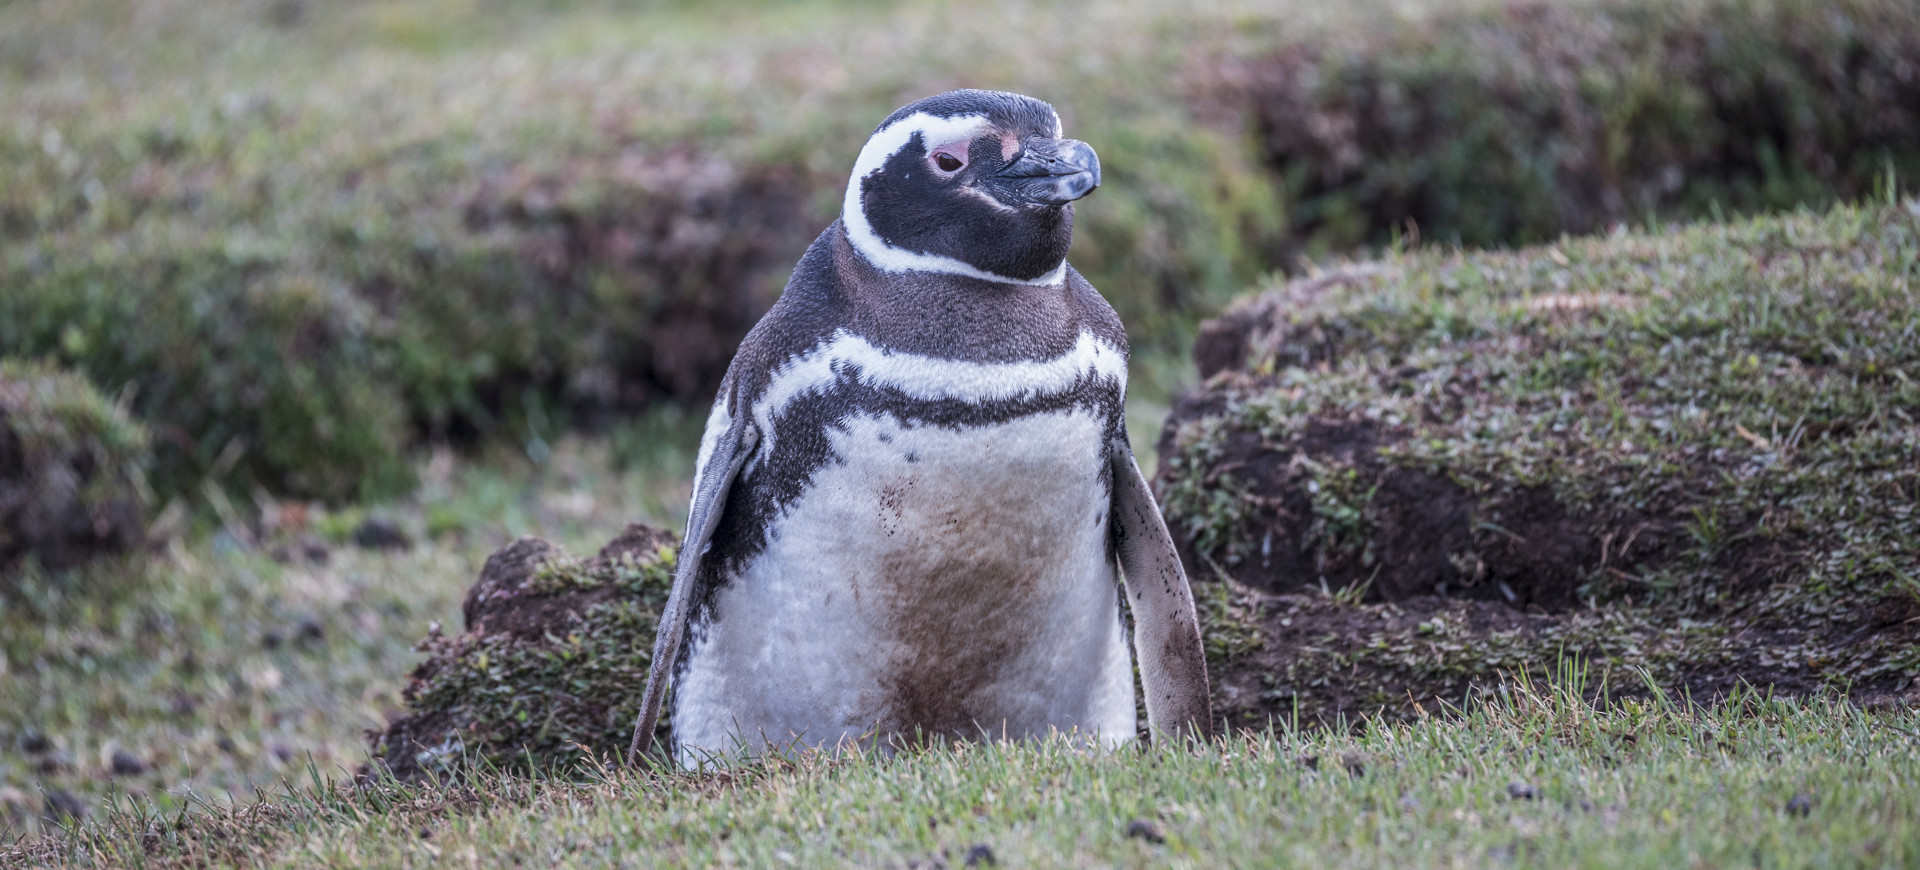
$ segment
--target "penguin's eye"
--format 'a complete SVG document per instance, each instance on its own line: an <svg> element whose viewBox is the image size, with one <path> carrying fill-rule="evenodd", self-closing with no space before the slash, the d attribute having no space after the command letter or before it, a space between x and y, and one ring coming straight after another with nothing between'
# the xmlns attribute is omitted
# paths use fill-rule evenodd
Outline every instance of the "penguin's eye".
<svg viewBox="0 0 1920 870"><path fill-rule="evenodd" d="M945 172L954 172L963 167L964 163L954 155L941 151L934 156L934 162L939 169Z"/></svg>

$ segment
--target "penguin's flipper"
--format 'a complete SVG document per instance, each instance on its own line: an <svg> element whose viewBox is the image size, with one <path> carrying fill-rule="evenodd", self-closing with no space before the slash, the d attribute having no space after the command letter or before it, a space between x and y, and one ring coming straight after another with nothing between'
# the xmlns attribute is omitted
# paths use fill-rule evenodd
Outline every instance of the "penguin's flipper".
<svg viewBox="0 0 1920 870"><path fill-rule="evenodd" d="M748 415L726 421L726 430L717 438L711 455L705 457L690 504L686 538L681 543L675 575L670 594L661 613L643 701L630 747L628 762L633 766L650 749L661 705L686 629L687 619L705 552L725 507L726 500L743 464L753 453L759 441L759 432Z"/></svg>
<svg viewBox="0 0 1920 870"><path fill-rule="evenodd" d="M1213 728L1206 660L1191 589L1164 521L1125 437L1120 438L1111 451L1113 477L1112 532L1134 622L1134 642L1144 689L1149 728L1156 741L1163 735L1184 734L1201 738L1212 736Z"/></svg>

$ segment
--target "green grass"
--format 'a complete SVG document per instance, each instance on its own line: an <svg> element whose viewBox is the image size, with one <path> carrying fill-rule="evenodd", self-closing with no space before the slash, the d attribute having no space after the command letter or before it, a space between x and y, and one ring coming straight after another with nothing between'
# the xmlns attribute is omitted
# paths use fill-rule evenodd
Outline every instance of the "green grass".
<svg viewBox="0 0 1920 870"><path fill-rule="evenodd" d="M114 797L138 796L174 808L189 794L244 800L310 762L335 776L367 760L366 729L378 729L401 710L406 675L421 658L414 648L435 621L458 633L462 599L491 551L520 535L540 534L576 552L591 553L633 519L677 529L682 522L697 432L667 422L632 437L660 439L651 451L630 446L624 468L613 459L612 439L558 441L544 465L496 451L481 462L462 461L443 451L422 464L420 489L406 501L331 513L294 503L240 503L231 509L236 525L172 543L166 551L146 558L108 559L57 576L29 569L0 601L0 837L46 831L47 796L63 792L96 814ZM419 542L408 551L367 551L349 544L352 529L369 513L393 519ZM322 543L329 552L323 565L298 556L303 541ZM114 753L123 751L144 769L131 775L112 772ZM271 557L285 547L295 554L288 564ZM47 747L30 752L35 734Z"/></svg>
<svg viewBox="0 0 1920 870"><path fill-rule="evenodd" d="M178 818L136 806L66 839L29 844L14 859L81 866L175 866L208 861L285 866L859 866L962 865L984 848L1003 866L1395 866L1695 867L1910 866L1920 859L1920 795L1908 786L1920 771L1920 722L1911 711L1868 712L1833 700L1790 702L1744 696L1710 710L1663 698L1596 710L1573 694L1520 685L1465 714L1339 731L1246 733L1197 751L1087 752L1062 741L1020 745L958 745L892 757L818 755L728 773L644 775L604 770L579 782L490 776L471 789L314 787L307 779L266 803Z"/></svg>

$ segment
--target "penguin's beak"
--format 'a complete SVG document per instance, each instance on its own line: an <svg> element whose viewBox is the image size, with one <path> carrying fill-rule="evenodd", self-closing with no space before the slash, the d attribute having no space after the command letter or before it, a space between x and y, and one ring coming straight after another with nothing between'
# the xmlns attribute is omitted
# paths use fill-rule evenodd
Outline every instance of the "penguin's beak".
<svg viewBox="0 0 1920 870"><path fill-rule="evenodd" d="M1006 168L996 174L1014 194L1032 203L1058 206L1083 198L1100 185L1101 175L1098 157L1090 146L1078 140L1035 137L1026 140Z"/></svg>

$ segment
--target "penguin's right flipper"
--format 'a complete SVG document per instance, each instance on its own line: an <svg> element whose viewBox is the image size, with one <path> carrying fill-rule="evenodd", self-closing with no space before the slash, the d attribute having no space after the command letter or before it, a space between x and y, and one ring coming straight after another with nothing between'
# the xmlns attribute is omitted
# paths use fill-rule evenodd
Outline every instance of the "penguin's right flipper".
<svg viewBox="0 0 1920 870"><path fill-rule="evenodd" d="M1211 736L1213 728L1205 654L1190 586L1166 525L1123 433L1111 450L1112 486L1112 533L1134 621L1134 638L1151 733L1157 742L1163 735L1186 734L1202 738Z"/></svg>
<svg viewBox="0 0 1920 870"><path fill-rule="evenodd" d="M742 467L758 445L759 432L749 415L737 415L726 421L727 428L717 439L711 454L704 459L690 504L686 536L681 543L675 575L670 593L660 617L645 692L629 752L628 764L636 764L651 747L660 708L686 630L687 618L705 553L724 510L728 494Z"/></svg>

